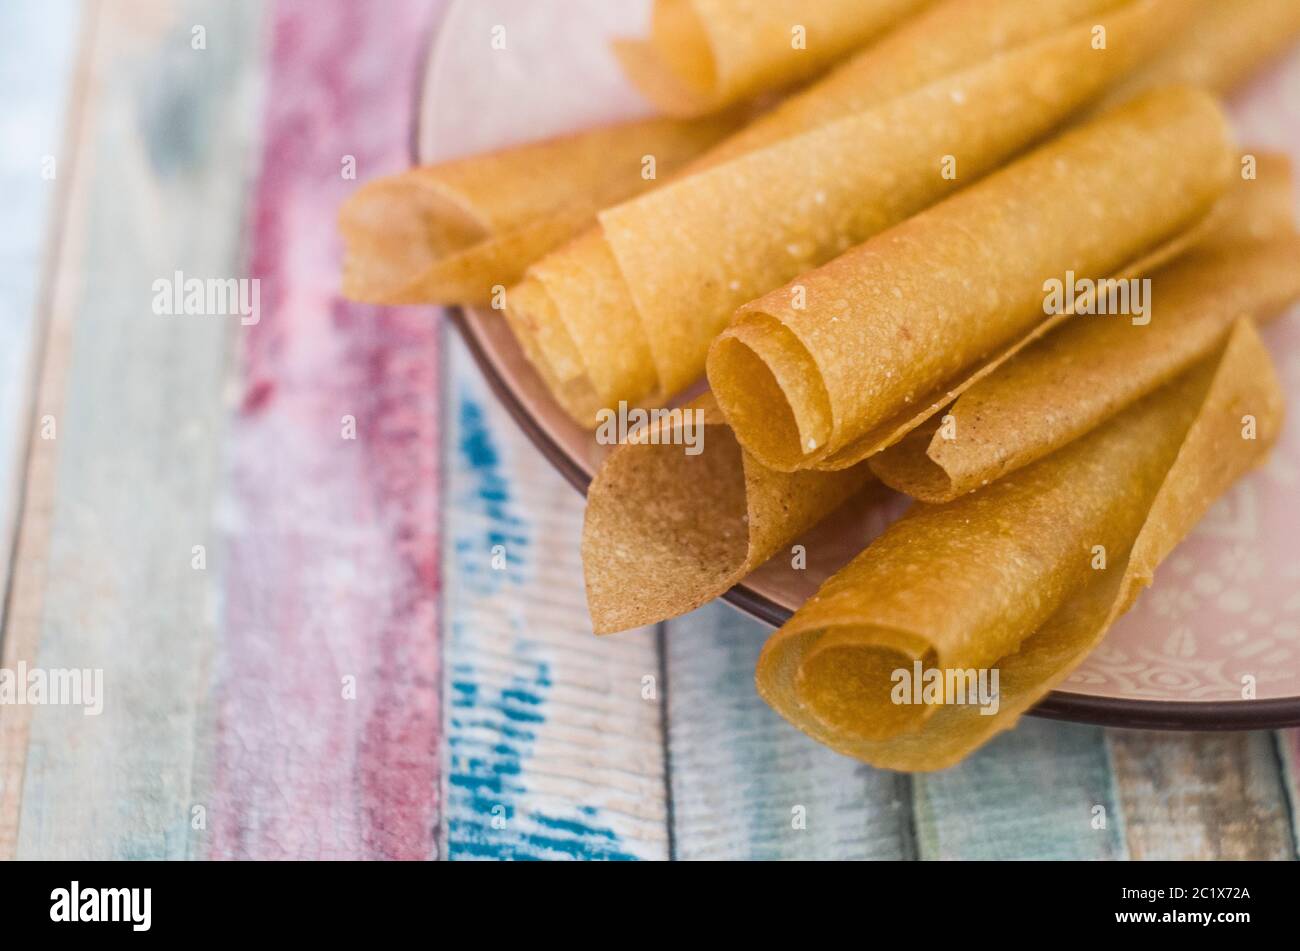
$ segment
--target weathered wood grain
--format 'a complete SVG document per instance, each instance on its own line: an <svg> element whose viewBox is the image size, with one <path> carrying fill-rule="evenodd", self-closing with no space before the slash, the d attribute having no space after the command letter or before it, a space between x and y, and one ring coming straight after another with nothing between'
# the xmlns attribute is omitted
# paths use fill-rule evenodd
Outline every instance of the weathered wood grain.
<svg viewBox="0 0 1300 951"><path fill-rule="evenodd" d="M241 330L242 380L225 450L219 544L225 599L215 649L211 726L200 795L210 826L191 852L203 857L273 859L422 859L435 854L439 775L438 532L438 316L431 308L389 310L346 303L339 294L340 243L335 230L337 207L363 180L406 167L415 105L415 80L439 4L413 0L372 5L281 0L271 8L264 111L245 115L246 125L263 125L260 169L253 197L250 273L262 282L262 320Z"/></svg>
<svg viewBox="0 0 1300 951"><path fill-rule="evenodd" d="M4 824L0 853L43 858L182 857L190 850L191 765L215 617L213 574L191 568L193 545L210 545L226 351L234 326L228 317L164 317L153 312L153 282L180 269L209 278L237 275L240 204L250 131L251 86L242 81L258 48L259 18L254 4L139 4L98 9L65 241L60 251L49 339L35 414L53 418L55 439L42 426L35 432L6 640L6 655L48 668L103 670L103 713L86 717L80 705L26 707L27 728L4 732L6 771L24 770L18 825ZM202 21L209 31L206 50L191 48L191 26Z"/></svg>
<svg viewBox="0 0 1300 951"><path fill-rule="evenodd" d="M914 776L918 854L925 859L1111 859L1124 857L1123 817L1115 793L1103 730L1099 728L1024 718L1013 732L1002 735L948 771Z"/></svg>
<svg viewBox="0 0 1300 951"><path fill-rule="evenodd" d="M1026 719L1019 728L952 770L909 777L867 767L826 750L784 723L758 699L753 686L753 668L766 633L762 626L719 604L666 624L670 754L676 853L683 858L895 858L1116 858L1124 856L1123 819L1114 792L1104 737L1100 729ZM791 809L806 806L807 830L791 829Z"/></svg>
<svg viewBox="0 0 1300 951"><path fill-rule="evenodd" d="M660 627L596 640L587 625L577 551L582 502L505 417L457 341L447 348L435 312L354 307L338 299L334 207L358 183L339 174L346 156L356 158L358 181L405 165L417 69L438 4L386 0L382 12L353 3L142 0L129 5L21 0L0 6L0 81L23 110L4 128L22 141L0 154L0 184L10 196L0 266L0 579L17 529L0 664L103 669L105 712L86 718L79 707L0 707L0 858L899 858L1295 858L1300 732L1198 736L1117 732L1030 720L949 772L913 777L872 770L816 745L763 706L752 686L764 629L720 604ZM243 328L234 317L164 317L151 312L153 279L186 276L261 278L262 321ZM90 21L78 75L71 67L74 20ZM58 204L66 209L51 245L45 223ZM81 76L68 137L60 117ZM56 156L57 179L39 178L43 155Z"/></svg>
<svg viewBox="0 0 1300 951"><path fill-rule="evenodd" d="M43 123L58 122L61 107L43 96L68 90L68 129L57 132L45 125L49 137L60 136L70 145L53 149L60 204L69 201L76 180L75 146L81 123L76 119L84 99L84 84L54 75L54 71L74 72L69 50L61 58L56 51L74 38L58 34L60 11L73 28L71 4L55 10L49 21L34 14L34 3L5 7L6 62L20 67L12 82L31 93L42 118L28 118L5 155L14 157L5 174L21 197L16 202L17 215L5 252L5 293L13 308L6 320L6 358L15 376L7 385L4 409L9 440L3 478L6 533L2 558L9 587L0 646L0 667L14 672L21 663L34 664L40 636L39 608L44 582L49 523L53 507L56 443L52 440L32 441L29 449L29 420L58 416L66 374L68 325L75 285L55 282L55 264L74 251L58 220L49 222L58 238L49 243L46 259L36 261L44 241L46 221L33 219L54 208L48 187L35 188L28 159ZM10 706L0 709L0 859L13 857L16 844L32 707ZM39 273L48 284L47 301L38 302L35 278ZM86 17L84 34L88 45L94 17ZM48 340L43 368L37 340ZM23 565L25 570L9 576L11 562ZM30 49L30 59L19 51Z"/></svg>
<svg viewBox="0 0 1300 951"><path fill-rule="evenodd" d="M74 0L15 0L0 7L0 89L5 89L5 120L0 129L0 193L5 196L6 227L0 231L0 583L7 583L26 462L30 422L49 301L51 270L57 240L60 206L67 195L74 161L66 120L73 104L81 8ZM4 616L4 603L0 600L0 626Z"/></svg>
<svg viewBox="0 0 1300 951"><path fill-rule="evenodd" d="M579 553L582 499L541 457L492 397L459 340L449 350L450 369L443 399L446 415L444 541L444 717L446 736L444 851L448 859L654 859L668 856L659 661L652 629L596 639L586 611Z"/></svg>
<svg viewBox="0 0 1300 951"><path fill-rule="evenodd" d="M871 768L824 748L787 724L758 697L754 685L754 667L769 629L724 604L714 604L665 625L669 743L675 852L680 859L892 859L912 856L909 777Z"/></svg>
<svg viewBox="0 0 1300 951"><path fill-rule="evenodd" d="M1271 735L1266 732L1179 734L1116 730L1108 733L1125 824L1128 849L1134 859L1275 859L1295 857L1295 846L1282 787L1277 754Z"/></svg>
<svg viewBox="0 0 1300 951"><path fill-rule="evenodd" d="M1284 795L1291 824L1291 842L1294 858L1300 858L1300 826L1297 822L1297 816L1300 816L1300 730L1292 729L1274 732L1274 743L1278 754Z"/></svg>
<svg viewBox="0 0 1300 951"><path fill-rule="evenodd" d="M25 499L33 520L44 525L53 489L48 477L54 458L51 444L33 448L29 459L30 422L35 419L43 344L49 330L55 263L59 259L61 214L72 190L75 118L79 110L77 56L83 18L75 0L44 4L28 0L0 7L0 84L21 107L9 111L0 152L0 186L7 197L8 225L0 235L0 407L0 582L7 596L0 604L0 666L11 671L35 654L35 625L27 624L22 638L4 629L9 596L22 596L33 587L40 565L35 538L44 538L44 530L37 531L25 548L32 567L23 586L9 591L11 565L18 546L18 514ZM0 857L12 855L17 835L30 708L0 708ZM49 408L61 397L61 380L46 383L38 401ZM92 18L84 19L87 33Z"/></svg>

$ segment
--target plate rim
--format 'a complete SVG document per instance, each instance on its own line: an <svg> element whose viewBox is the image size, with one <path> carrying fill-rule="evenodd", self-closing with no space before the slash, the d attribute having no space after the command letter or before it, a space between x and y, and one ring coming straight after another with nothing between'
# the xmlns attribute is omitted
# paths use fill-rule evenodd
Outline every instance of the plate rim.
<svg viewBox="0 0 1300 951"><path fill-rule="evenodd" d="M1300 727L1300 695L1258 700L1184 701L1099 696L1054 689L1025 714L1034 717L1114 728L1171 731L1235 731ZM484 344L469 322L465 306L453 305L442 308L450 318L489 388L532 444L577 492L585 497L591 480L583 468L541 428L496 370ZM450 0L431 31L426 54L418 65L409 148L412 166L420 165L426 102L443 38L443 27L466 0ZM741 582L720 596L734 608L775 629L785 623L792 613Z"/></svg>

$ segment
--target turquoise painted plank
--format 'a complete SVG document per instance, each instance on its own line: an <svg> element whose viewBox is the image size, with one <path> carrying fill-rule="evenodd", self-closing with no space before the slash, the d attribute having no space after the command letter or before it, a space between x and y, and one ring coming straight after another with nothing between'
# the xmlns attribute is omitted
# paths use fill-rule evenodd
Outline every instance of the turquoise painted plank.
<svg viewBox="0 0 1300 951"><path fill-rule="evenodd" d="M1002 734L952 769L914 776L914 808L919 857L927 859L1125 859L1124 818L1119 807L1104 733L1100 728L1026 718L1013 732Z"/></svg>
<svg viewBox="0 0 1300 951"><path fill-rule="evenodd" d="M0 583L7 582L16 517L20 501L31 407L42 335L40 296L51 258L58 196L65 191L73 161L67 149L66 127L71 101L82 9L77 0L11 0L0 6L0 85L5 98L0 125L0 194L5 194L5 227L0 230ZM5 604L0 600L0 625L4 619Z"/></svg>
<svg viewBox="0 0 1300 951"><path fill-rule="evenodd" d="M680 859L894 859L912 856L909 777L868 767L819 745L786 723L759 698L754 688L754 667L769 629L720 602L665 624L669 743L675 851Z"/></svg>
<svg viewBox="0 0 1300 951"><path fill-rule="evenodd" d="M215 635L221 554L214 542L214 497L221 467L220 438L227 411L228 348L241 327L239 316L167 316L154 312L154 282L180 271L191 278L242 278L242 213L257 131L256 71L260 62L263 9L257 2L149 2L98 5L77 154L63 165L74 179L36 415L57 420L57 438L32 440L30 491L47 493L25 507L4 655L46 668L102 670L102 714L88 717L75 705L6 708L0 763L23 770L19 824L0 823L0 853L43 859L184 858L202 832L195 824L194 777L202 761L210 651ZM196 23L206 29L206 49L191 46Z"/></svg>
<svg viewBox="0 0 1300 951"><path fill-rule="evenodd" d="M659 691L645 697L647 678L658 678L659 662L653 630L632 631L599 640L590 632L578 550L583 501L520 432L488 390L458 338L449 332L449 366L444 389L444 733L445 737L443 851L448 859L659 859L668 857L667 814Z"/></svg>

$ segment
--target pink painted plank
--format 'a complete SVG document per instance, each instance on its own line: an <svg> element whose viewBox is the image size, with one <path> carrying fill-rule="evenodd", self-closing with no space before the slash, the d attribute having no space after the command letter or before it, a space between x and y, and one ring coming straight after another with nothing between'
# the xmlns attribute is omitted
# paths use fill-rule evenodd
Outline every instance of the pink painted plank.
<svg viewBox="0 0 1300 951"><path fill-rule="evenodd" d="M407 166L418 66L439 4L421 0L388 0L381 6L313 0L278 0L272 14L261 174L254 195L251 274L261 279L261 322L245 329L243 393L228 441L229 486L224 515L226 580L222 631L217 649L208 854L221 858L423 858L435 855L439 753L438 556L438 320L431 309L383 309L346 303L338 293L340 246L335 230L336 208L360 181ZM357 182L342 177L344 156L356 158ZM355 418L355 439L346 438L344 417Z"/></svg>

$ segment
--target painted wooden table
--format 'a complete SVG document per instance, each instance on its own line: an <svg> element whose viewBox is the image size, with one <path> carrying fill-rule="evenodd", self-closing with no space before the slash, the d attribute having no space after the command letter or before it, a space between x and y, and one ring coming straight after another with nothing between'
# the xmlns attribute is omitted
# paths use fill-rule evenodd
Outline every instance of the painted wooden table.
<svg viewBox="0 0 1300 951"><path fill-rule="evenodd" d="M0 187L8 219L0 241L0 568L6 577L2 667L102 668L105 706L98 717L71 706L0 705L0 856L27 858L716 858L881 857L1296 858L1297 734L1293 732L1201 735L1124 732L1030 719L950 772L914 777L873 770L813 745L757 700L751 675L764 630L721 604L656 628L600 640L589 634L577 552L582 502L508 421L452 332L433 310L360 307L339 298L334 211L357 182L408 163L417 72L441 10L436 0L228 2L224 0L9 0L0 7ZM152 283L175 274L258 279L259 320L155 314Z"/></svg>

